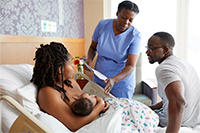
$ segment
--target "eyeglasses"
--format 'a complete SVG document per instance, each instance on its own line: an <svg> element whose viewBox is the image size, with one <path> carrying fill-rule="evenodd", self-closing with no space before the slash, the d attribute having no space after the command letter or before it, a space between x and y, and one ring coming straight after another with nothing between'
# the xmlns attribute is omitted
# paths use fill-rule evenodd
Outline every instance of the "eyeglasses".
<svg viewBox="0 0 200 133"><path fill-rule="evenodd" d="M155 49L162 48L166 46L155 47L151 48L149 46L145 46L146 49L150 52L151 52Z"/></svg>

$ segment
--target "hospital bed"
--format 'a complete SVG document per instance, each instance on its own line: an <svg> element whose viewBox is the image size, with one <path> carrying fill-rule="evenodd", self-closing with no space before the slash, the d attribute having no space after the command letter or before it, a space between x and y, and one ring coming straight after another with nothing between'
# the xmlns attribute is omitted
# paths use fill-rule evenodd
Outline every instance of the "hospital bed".
<svg viewBox="0 0 200 133"><path fill-rule="evenodd" d="M5 95L0 97L1 102L6 101L10 106L15 108L20 113L16 120L15 121L10 128L9 132L18 132L16 133L23 132L28 132L26 133L31 132L29 133L34 132L45 132L52 133L52 132L49 128L48 129L45 125L32 115L25 109L16 101L11 97L7 95ZM3 108L2 106L1 104L1 108Z"/></svg>
<svg viewBox="0 0 200 133"><path fill-rule="evenodd" d="M0 96L1 117L0 121L1 129L0 131L4 133L11 132L46 132L50 133L52 132L61 133L65 132L66 133L73 133L64 126L64 125L52 116L47 114L40 111L39 107L36 102L36 93L37 91L35 86L30 81L33 69L33 66L28 64L19 64L17 65L0 65L0 89L1 98ZM75 132L78 133L90 133L98 131L101 133L109 133L122 132L119 125L121 125L120 121L121 115L119 110L101 117L87 125ZM93 88L88 90L86 88L85 92L90 92L88 93L96 94L102 97L105 95L101 92L97 91L100 87L87 77L90 82L85 86L88 88ZM180 133L187 133L189 132L194 133L198 133L200 130L200 126L196 126L198 127L190 128L186 127L182 127ZM155 127L155 132L160 133L164 133L166 128ZM111 94L109 97L114 98ZM76 78L76 75L81 73L74 74Z"/></svg>
<svg viewBox="0 0 200 133"><path fill-rule="evenodd" d="M61 42L67 47L73 57L77 56L82 57L86 54L84 53L85 45L85 40L81 38L68 38L46 37L20 36L6 35L0 35L0 54L1 52L0 61L0 93L1 97L0 106L1 117L0 126L0 132L6 133L11 131L13 125L19 126L19 124L22 124L21 132L27 132L29 128L35 129L35 127L42 128L40 132L50 132L49 129L53 132L60 133L71 133L65 126L52 116L45 113L41 112L39 107L36 102L36 95L37 89L30 81L33 69L34 60L33 60L36 48L41 44L48 43L52 41ZM120 110L113 112L99 118L75 132L78 133L93 133L97 131L100 133L116 133L120 132L121 118L121 114ZM27 122L30 116L30 122L32 117L36 122L31 123L33 126L28 126ZM20 115L25 116L25 120L19 121L22 119L17 120ZM29 113L24 113L27 115L22 115L25 109ZM16 109L17 106L21 106L21 110ZM20 104L13 105L18 102ZM45 126L47 130L43 129ZM9 64L11 65L4 65ZM30 131L34 132L33 130Z"/></svg>
<svg viewBox="0 0 200 133"><path fill-rule="evenodd" d="M0 65L0 86L1 92L0 90L1 98L1 130L3 133L12 132L51 132L62 133L64 132L71 133L64 125L52 116L40 111L40 109L36 102L37 89L34 84L30 82L33 70L33 66L29 64L20 64L16 65ZM104 115L106 116L101 117L87 125L75 132L77 133L91 133L97 130L101 133L105 133L120 132L121 118L121 110L111 112ZM93 88L91 89L82 89L86 92L104 97L115 98L111 94L108 96L104 94L102 88L95 83L87 77L89 81L85 87L86 88ZM76 75L81 73L77 73Z"/></svg>
<svg viewBox="0 0 200 133"><path fill-rule="evenodd" d="M9 132L19 132L14 127L18 127L20 133L21 132L26 132L30 131L35 132L43 132L68 133L73 133L64 126L64 125L52 116L47 114L40 111L39 107L36 102L36 88L30 81L32 75L34 62L33 60L36 48L41 44L48 43L52 41L62 42L68 49L73 57L77 56L82 57L86 54L84 53L85 45L85 40L78 38L68 38L46 37L20 36L6 35L0 35L0 54L1 52L0 61L0 98L1 96L0 105L0 132L6 133ZM101 117L87 125L75 132L78 133L116 133L120 132L122 133L126 133L126 130L121 132L121 114L120 110L116 110ZM150 95L147 97L144 96L151 93L147 92L142 96L144 85L146 88L147 84L142 84L141 78L142 80L141 74L137 72L136 76L139 80L136 79L136 92L137 94L135 98L141 102L150 104L150 100L152 99L152 103L154 103L156 99L156 95ZM200 128L198 126L193 128L180 128L187 132L199 132ZM155 127L155 133L165 133L165 128ZM100 87L92 82L89 82L88 86L96 88L91 90L95 90ZM141 70L141 62L138 62L136 67ZM95 93L93 92L90 91L90 93ZM140 95L138 98L138 94ZM11 65L4 65L9 64Z"/></svg>
<svg viewBox="0 0 200 133"><path fill-rule="evenodd" d="M84 73L78 72L76 74L75 72L74 79L75 81L80 74L84 79L86 79L88 82L84 85L83 92L87 93L91 95L96 95L103 98L107 97L111 98L115 98L116 97L111 94L107 95L105 95L102 87L97 84L86 75Z"/></svg>

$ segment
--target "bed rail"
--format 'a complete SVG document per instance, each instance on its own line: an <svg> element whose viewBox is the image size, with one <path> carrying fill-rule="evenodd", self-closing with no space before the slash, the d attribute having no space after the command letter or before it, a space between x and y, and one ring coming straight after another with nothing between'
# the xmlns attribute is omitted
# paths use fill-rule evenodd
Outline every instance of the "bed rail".
<svg viewBox="0 0 200 133"><path fill-rule="evenodd" d="M50 129L46 127L46 126L30 113L25 109L15 100L11 97L7 95L3 95L5 96L0 96L0 101L4 100L5 101L8 103L21 113L15 121L11 127L9 131L9 132L13 133L11 132L30 132L37 133L35 132L42 133L53 133Z"/></svg>
<svg viewBox="0 0 200 133"><path fill-rule="evenodd" d="M115 96L113 96L110 92L109 95L107 95L104 93L104 89L92 80L86 75L84 73L78 72L76 74L75 72L74 79L75 81L78 75L84 76L83 77L87 80L88 80L87 84L84 86L83 91L83 92L93 95L97 95L103 98L115 98Z"/></svg>

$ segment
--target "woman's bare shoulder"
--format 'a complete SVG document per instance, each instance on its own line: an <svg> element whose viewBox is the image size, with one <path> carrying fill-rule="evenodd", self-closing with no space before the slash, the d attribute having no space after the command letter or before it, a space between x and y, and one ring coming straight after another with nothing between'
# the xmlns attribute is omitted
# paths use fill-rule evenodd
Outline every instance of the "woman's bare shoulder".
<svg viewBox="0 0 200 133"><path fill-rule="evenodd" d="M59 92L53 88L48 86L44 86L46 87L41 88L39 92L38 93L37 100L38 98L38 103L41 109L43 109L45 111L52 105L56 104L56 102L58 102L62 100L61 97L61 96L60 92Z"/></svg>
<svg viewBox="0 0 200 133"><path fill-rule="evenodd" d="M52 97L57 96L55 97L60 97L60 92L53 88L49 86L44 86L46 87L42 87L38 93L38 98L46 96L44 97Z"/></svg>
<svg viewBox="0 0 200 133"><path fill-rule="evenodd" d="M72 112L70 107L65 103L61 97L61 96L60 92L59 92L53 88L48 86L46 87L41 88L38 94L38 103L41 109L48 113L49 114L59 119L59 121L62 117L72 115ZM58 113L59 112L61 113Z"/></svg>

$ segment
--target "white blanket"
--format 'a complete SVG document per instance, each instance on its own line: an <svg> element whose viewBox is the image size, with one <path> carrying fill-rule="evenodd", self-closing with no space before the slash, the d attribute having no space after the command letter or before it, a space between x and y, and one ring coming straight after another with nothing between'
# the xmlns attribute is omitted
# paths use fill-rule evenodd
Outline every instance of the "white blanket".
<svg viewBox="0 0 200 133"><path fill-rule="evenodd" d="M134 100L124 99L123 98L119 99L115 98L117 99L107 99L107 103L108 102L110 106L109 110L100 117L100 118L86 126L85 126L76 132L79 133L83 133L81 132L91 133L95 132L95 131L99 133L127 133L129 132L134 133L138 133L138 132L142 133L146 133L151 132L151 133L155 132L155 130L158 124L158 116L149 108L145 105L141 103Z"/></svg>
<svg viewBox="0 0 200 133"><path fill-rule="evenodd" d="M125 105L130 105L129 103L122 101L117 100L109 101L110 105L111 103L109 110L105 113L99 118L75 132L76 133L130 133L138 133L139 131L137 130L133 131L132 129L136 129L133 127L138 125L138 128L145 128L145 127L143 123L141 122L145 122L145 119L129 126L128 127L128 122L127 124L122 124L127 121L126 120L122 118L127 110L127 109ZM54 118L44 113L41 114L36 117L41 121L54 132L59 133L63 133L63 132L67 133L71 133L64 125ZM143 113L139 111L144 111L145 109L140 108L139 110L138 106L146 108L145 107L147 106L136 101L130 102L133 100L129 101L128 99L128 102L136 104L132 107L128 109L130 109L130 111L129 115L133 115L129 117L135 117L132 119L139 120L140 120ZM181 127L180 132L178 133L200 133L200 125L193 128L187 127ZM166 126L165 128L157 127L158 122L157 120L152 123L155 123L155 127L148 125L145 129L154 129L154 131L152 132L159 133L165 133L166 129ZM152 114L151 113L149 117L154 118L158 116L153 114ZM142 130L140 130L141 133L146 133L146 131ZM149 122L153 122L149 118ZM149 108L147 110L149 111L146 112L151 111ZM145 115L148 116L148 114Z"/></svg>
<svg viewBox="0 0 200 133"><path fill-rule="evenodd" d="M200 125L197 126L193 128L189 127L181 127L179 131L179 133L200 133ZM163 127L157 127L156 129L156 133L165 133L166 129L166 127L162 128Z"/></svg>

